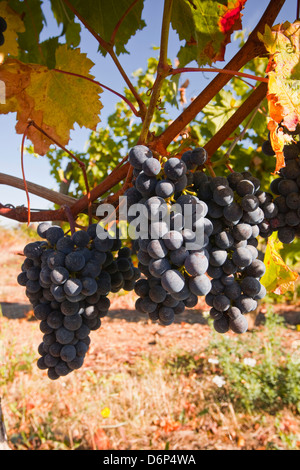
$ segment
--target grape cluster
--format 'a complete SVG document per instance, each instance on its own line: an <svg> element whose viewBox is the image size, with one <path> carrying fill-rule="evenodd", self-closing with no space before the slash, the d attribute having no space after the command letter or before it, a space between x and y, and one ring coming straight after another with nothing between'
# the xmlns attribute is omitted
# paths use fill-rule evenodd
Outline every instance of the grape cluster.
<svg viewBox="0 0 300 470"><path fill-rule="evenodd" d="M7 28L7 24L6 20L2 17L0 15L0 47L4 44L5 40L4 35L3 33L5 32Z"/></svg>
<svg viewBox="0 0 300 470"><path fill-rule="evenodd" d="M226 177L217 177L213 178L202 173L198 178L198 196L207 202L208 210L207 218L211 221L213 227L208 248L209 254L209 265L207 273L211 278L212 288L206 296L206 303L211 307L210 314L214 321L214 329L222 334L230 329L238 334L247 331L248 323L244 315L256 309L258 300L266 296L266 291L260 280L265 272L265 265L259 258L257 237L261 234L261 230L266 220L267 210L271 195L260 190L259 180L251 175L250 172L233 172Z"/></svg>
<svg viewBox="0 0 300 470"><path fill-rule="evenodd" d="M278 231L278 239L285 244L291 244L296 238L300 237L300 161L299 157L300 151L300 146L299 142L295 142L284 146L284 152L285 166L279 170L278 176L271 182L270 189L275 196L273 203L276 207L276 211L270 221L270 228L274 231ZM270 156L275 154L268 139L263 146L263 150L265 154Z"/></svg>
<svg viewBox="0 0 300 470"><path fill-rule="evenodd" d="M207 158L207 153L202 147L184 153L181 159L173 157L165 161L154 158L151 151L146 147L141 145L132 148L129 153L129 160L134 169L134 186L126 192L130 205L138 202L144 206L146 217L149 221L147 233L137 239L137 257L139 261L139 268L145 277L136 282L135 291L138 296L136 303L136 310L148 314L152 321L158 321L163 325L168 325L174 322L175 315L183 313L186 307L191 308L197 304L199 296L204 296L211 290L211 282L206 273L209 265L209 254L206 248L209 243L209 237L212 231L212 224L206 217L208 209L207 204L201 200L193 193L194 175L192 171L204 164ZM196 227L200 236L196 238ZM191 210L186 213L186 206Z"/></svg>
<svg viewBox="0 0 300 470"><path fill-rule="evenodd" d="M127 247L122 247L120 240L110 238L100 239L97 235L97 224L90 225L87 230L76 230L73 235L65 235L61 227L42 222L38 227L37 231L42 240L27 244L24 249L25 258L17 280L20 285L25 287L27 296L33 307L34 314L39 323L40 330L43 334L43 339L38 349L40 356L37 362L38 368L47 370L48 377L53 380L66 375L82 366L90 343L90 332L99 329L101 325L101 320L108 312L110 305L109 294L123 289L129 291L134 289L135 282L140 276L140 271L134 267L131 258L131 250Z"/></svg>

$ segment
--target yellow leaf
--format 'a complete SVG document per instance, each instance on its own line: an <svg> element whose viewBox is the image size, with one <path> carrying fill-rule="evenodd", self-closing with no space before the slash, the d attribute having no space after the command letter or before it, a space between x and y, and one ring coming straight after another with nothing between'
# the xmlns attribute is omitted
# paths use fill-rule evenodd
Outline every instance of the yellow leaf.
<svg viewBox="0 0 300 470"><path fill-rule="evenodd" d="M284 166L284 161L282 152L285 144L290 142L291 138L287 133L279 138L274 130L280 129L280 126L285 126L289 131L294 131L300 122L300 80L293 79L297 65L300 63L300 20L292 24L288 22L275 26L272 30L267 26L264 35L259 34L259 38L264 42L266 48L270 55L270 59L267 71L269 79L267 96L269 105L269 114L270 120L268 127L271 131L271 143L276 155L277 160L276 171Z"/></svg>
<svg viewBox="0 0 300 470"><path fill-rule="evenodd" d="M274 293L278 295L281 295L289 291L294 291L295 283L298 278L298 273L290 269L285 263L280 255L279 251L283 247L282 243L278 240L276 232L274 232L271 237L269 237L264 259L264 263L266 267L266 272L260 281L265 287L268 293Z"/></svg>
<svg viewBox="0 0 300 470"><path fill-rule="evenodd" d="M62 145L67 145L70 139L70 131L74 128L74 124L94 130L100 121L100 113L102 105L98 95L103 91L100 86L84 78L93 79L89 72L94 64L78 49L68 49L66 45L61 45L56 52L56 69L51 70L44 66L33 64L25 64L15 59L8 58L0 67L0 79L5 83L6 95L6 104L0 107L0 113L17 112L17 121L16 130L18 134L23 134L27 128L29 121L33 121L50 136ZM52 142L34 127L30 126L27 135L32 142L36 153L43 155L48 151ZM71 74L74 73L82 76L81 78ZM68 72L67 74L58 71Z"/></svg>
<svg viewBox="0 0 300 470"><path fill-rule="evenodd" d="M107 407L105 407L105 408L101 410L101 416L104 418L108 418L110 416L111 410Z"/></svg>
<svg viewBox="0 0 300 470"><path fill-rule="evenodd" d="M0 48L0 55L5 57L9 54L13 56L17 56L19 48L18 47L18 33L25 32L25 27L20 15L10 8L7 1L0 1L0 16L4 18L7 23L7 28L4 34L5 42Z"/></svg>

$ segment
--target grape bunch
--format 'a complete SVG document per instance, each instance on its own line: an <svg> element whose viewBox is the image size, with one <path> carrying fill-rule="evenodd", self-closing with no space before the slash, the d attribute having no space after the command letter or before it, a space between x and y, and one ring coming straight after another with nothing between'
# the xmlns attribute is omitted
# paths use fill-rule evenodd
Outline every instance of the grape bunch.
<svg viewBox="0 0 300 470"><path fill-rule="evenodd" d="M192 171L206 162L207 154L203 148L199 148L186 152L181 159L173 157L165 161L154 158L151 151L146 146L136 146L129 151L129 161L134 169L134 186L126 192L129 206L138 203L143 206L147 221L148 231L141 236L137 238L137 257L139 261L139 268L145 277L136 282L135 292L138 296L136 303L136 309L141 312L147 314L152 321L158 321L163 325L169 325L174 322L175 315L183 313L186 307L191 308L197 304L199 296L204 296L211 290L211 282L206 273L209 263L209 255L207 248L212 228L211 222L205 217L208 210L207 204L198 198L193 191L194 175ZM187 206L190 210L186 213Z"/></svg>
<svg viewBox="0 0 300 470"><path fill-rule="evenodd" d="M82 366L90 343L90 332L99 329L101 325L101 318L107 315L110 305L109 294L124 289L128 291L133 290L135 282L140 276L140 271L134 267L131 258L131 250L127 247L122 247L120 240L110 238L100 239L97 235L97 224L90 225L87 230L76 230L73 235L65 235L61 227L42 222L38 227L37 231L42 240L29 243L24 247L24 254L25 258L17 280L20 285L25 287L27 296L33 307L35 318L40 322L39 327L44 336L38 350L40 357L37 362L38 369L47 370L48 377L53 380L66 375Z"/></svg>
<svg viewBox="0 0 300 470"><path fill-rule="evenodd" d="M281 168L276 178L270 183L270 190L275 196L273 203L276 208L276 212L270 220L270 226L272 230L278 232L278 238L283 244L291 244L295 239L300 237L300 161L299 157L300 151L300 146L299 142L295 142L284 146L284 151L285 167ZM275 154L272 148L269 139L263 144L263 150L265 154L270 156Z"/></svg>
<svg viewBox="0 0 300 470"><path fill-rule="evenodd" d="M203 173L198 175L197 194L207 203L208 209L207 217L211 222L213 227L208 248L209 254L209 265L206 273L211 277L212 288L205 298L207 304L211 307L210 313L216 332L225 333L230 329L237 333L244 333L248 327L248 322L244 315L256 309L258 300L266 296L266 291L260 280L265 272L265 265L259 258L257 238L268 221L269 214L274 210L270 205L271 195L260 190L260 184L258 179L252 176L250 172L232 172L226 177L210 177ZM266 238L266 231L262 233Z"/></svg>
<svg viewBox="0 0 300 470"><path fill-rule="evenodd" d="M0 47L4 44L5 40L4 35L3 33L5 32L7 28L7 24L6 20L2 17L0 15Z"/></svg>

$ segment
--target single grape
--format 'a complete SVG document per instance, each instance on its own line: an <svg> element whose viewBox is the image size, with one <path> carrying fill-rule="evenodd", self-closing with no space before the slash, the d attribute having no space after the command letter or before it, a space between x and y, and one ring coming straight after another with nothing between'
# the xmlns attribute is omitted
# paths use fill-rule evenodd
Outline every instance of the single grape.
<svg viewBox="0 0 300 470"><path fill-rule="evenodd" d="M150 149L143 145L137 145L133 147L132 147L129 152L128 157L130 164L135 168L139 170L142 170L142 166L145 161L149 158L153 157L152 151L151 153Z"/></svg>
<svg viewBox="0 0 300 470"><path fill-rule="evenodd" d="M58 241L59 239L64 237L64 232L62 228L60 226L52 225L47 230L45 234L45 236L47 240L50 244L54 246Z"/></svg>
<svg viewBox="0 0 300 470"><path fill-rule="evenodd" d="M208 268L209 264L209 262L206 256L201 252L191 252L185 259L184 265L186 270L191 276L195 276L205 274Z"/></svg>
<svg viewBox="0 0 300 470"><path fill-rule="evenodd" d="M213 325L215 331L221 334L224 334L229 331L229 320L227 316L223 315L221 317L214 320Z"/></svg>
<svg viewBox="0 0 300 470"><path fill-rule="evenodd" d="M151 157L153 158L148 158L143 162L142 167L143 172L148 176L156 176L160 173L161 169L161 165L159 161L155 158Z"/></svg>
<svg viewBox="0 0 300 470"><path fill-rule="evenodd" d="M183 288L185 284L185 280L182 274L178 271L174 269L168 269L162 274L161 281L162 286L167 292L172 293L180 292Z"/></svg>
<svg viewBox="0 0 300 470"><path fill-rule="evenodd" d="M207 160L208 156L207 152L204 148L200 147L193 149L191 153L190 160L193 165L200 166L204 165L204 164Z"/></svg>
<svg viewBox="0 0 300 470"><path fill-rule="evenodd" d="M71 238L74 244L78 247L82 248L86 246L89 242L90 241L90 237L87 231L81 230L77 230L79 231L75 231Z"/></svg>
<svg viewBox="0 0 300 470"><path fill-rule="evenodd" d="M204 274L189 279L189 286L190 290L194 295L199 296L204 296L208 294L209 291L210 293L211 287L211 282L208 277Z"/></svg>
<svg viewBox="0 0 300 470"><path fill-rule="evenodd" d="M175 314L173 309L172 308L163 306L164 307L159 308L158 313L159 321L165 326L172 324L174 321Z"/></svg>
<svg viewBox="0 0 300 470"><path fill-rule="evenodd" d="M230 318L229 323L229 328L234 332L238 334L242 334L246 332L248 328L248 323L247 319L244 315L240 314L241 315L234 317L236 318Z"/></svg>
<svg viewBox="0 0 300 470"><path fill-rule="evenodd" d="M187 172L187 168L185 164L182 160L175 157L168 159L164 165L164 172L167 178L173 181L178 181L180 177L182 177Z"/></svg>
<svg viewBox="0 0 300 470"><path fill-rule="evenodd" d="M159 181L158 181L155 187L155 191L156 195L164 199L168 199L169 198L173 195L175 191L175 187L174 183L170 180L161 180Z"/></svg>
<svg viewBox="0 0 300 470"><path fill-rule="evenodd" d="M1 33L5 32L7 28L7 24L6 20L2 17L0 17L0 31Z"/></svg>

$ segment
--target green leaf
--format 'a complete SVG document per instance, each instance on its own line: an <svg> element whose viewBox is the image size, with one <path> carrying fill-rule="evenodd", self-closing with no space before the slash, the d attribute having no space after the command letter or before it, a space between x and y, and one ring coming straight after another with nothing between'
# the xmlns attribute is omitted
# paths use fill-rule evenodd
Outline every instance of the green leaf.
<svg viewBox="0 0 300 470"><path fill-rule="evenodd" d="M24 1L16 0L9 0L9 7L15 11L23 21L23 29L18 31L18 51L9 51L10 55L18 58L21 62L38 64L47 66L49 68L55 68L55 54L59 44L59 37L52 37L40 42L40 36L46 21L42 9L42 0L28 0ZM66 41L68 45L76 47L80 42L80 32L81 28L79 24L74 22L74 16L71 12L68 15L60 0L53 0L53 5L54 15L59 25L63 24L63 29L61 36L65 35Z"/></svg>
<svg viewBox="0 0 300 470"><path fill-rule="evenodd" d="M73 22L75 23L69 23L66 28L65 33L66 41L68 45L72 45L73 47L77 47L80 43L80 36L81 28L80 24Z"/></svg>
<svg viewBox="0 0 300 470"><path fill-rule="evenodd" d="M203 111L207 119L207 123L208 127L212 134L215 134L228 120L236 111L240 105L240 100L236 100L230 91L221 90L216 97L213 102L206 106Z"/></svg>
<svg viewBox="0 0 300 470"><path fill-rule="evenodd" d="M40 34L46 21L41 8L42 2L39 0L28 0L24 1L16 0L9 0L9 4L21 17L24 23L25 31L18 34L18 43L20 50L19 58L25 62L27 56L27 62L31 61L37 63L43 63L42 51L39 45L39 40Z"/></svg>
<svg viewBox="0 0 300 470"><path fill-rule="evenodd" d="M141 19L144 1L140 0L128 11L133 4L133 0L84 0L71 0L71 3L80 14L98 35L107 42L111 42L111 38L116 26L121 22L115 37L115 51L117 55L128 52L125 47L131 37L139 30L145 28L145 22ZM107 52L100 47L101 52L105 56Z"/></svg>
<svg viewBox="0 0 300 470"><path fill-rule="evenodd" d="M33 63L43 65L51 69L55 68L56 64L56 51L59 46L59 37L52 37L40 43L37 51L33 49L26 53L21 51L19 55L20 60L25 63Z"/></svg>
<svg viewBox="0 0 300 470"><path fill-rule="evenodd" d="M225 48L230 41L231 32L241 29L241 12L247 0L177 0L173 6L171 22L173 29L177 31L180 40L185 41L185 45L181 47L178 56L182 67L193 60L197 61L199 66L213 63L220 60L224 60Z"/></svg>
<svg viewBox="0 0 300 470"><path fill-rule="evenodd" d="M81 27L79 23L74 22L75 17L71 10L65 5L63 1L59 0L51 0L51 8L58 25L63 25L63 30L61 35L65 35L66 43L70 46L77 47L80 43L80 37Z"/></svg>

